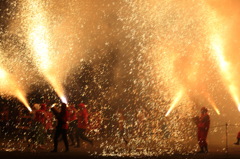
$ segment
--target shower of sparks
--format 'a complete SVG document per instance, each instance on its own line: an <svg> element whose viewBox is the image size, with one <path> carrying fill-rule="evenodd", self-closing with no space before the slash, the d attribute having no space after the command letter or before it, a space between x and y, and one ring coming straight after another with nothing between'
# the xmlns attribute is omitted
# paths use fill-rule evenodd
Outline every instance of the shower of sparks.
<svg viewBox="0 0 240 159"><path fill-rule="evenodd" d="M195 133L191 130L196 124L190 123L196 104L203 101L210 104L217 113L212 113L213 117L221 114L216 103L221 103L217 97L226 94L214 64L218 64L229 93L236 103L240 112L240 106L238 82L236 76L232 71L234 63L227 58L232 56L231 52L226 52L225 41L218 27L212 27L215 19L210 13L214 10L207 1L187 0L183 1L173 0L158 0L142 1L116 0L101 1L89 0L67 1L51 0L47 1L37 0L22 0L18 9L19 14L13 15L14 22L9 20L12 25L6 29L6 34L11 27L16 41L11 40L4 42L15 46L18 42L24 44L20 48L23 54L16 52L17 56L10 51L4 55L3 69L0 69L0 85L1 93L17 97L27 108L30 112L32 111L25 97L27 92L18 85L25 80L26 88L35 91L35 85L41 91L42 81L39 82L39 77L43 77L54 90L62 102L68 104L68 99L72 103L82 100L89 102L89 119L90 123L98 122L99 127L88 131L93 140L100 143L101 155L105 156L157 156L162 154L187 153L195 152L197 143ZM40 94L44 93L44 102L51 103L52 97L51 90L45 89L39 93L30 94L29 98L33 101L38 98ZM19 62L29 62L25 69L19 69L27 76L23 76L11 64L15 59ZM229 111L223 101L221 109L225 114ZM207 61L214 54L217 62ZM211 49L214 53L208 54L209 47L211 43ZM64 87L65 83L67 92L70 96L66 96ZM62 79L67 75L68 81ZM16 7L19 5L14 3L11 5ZM14 141L22 140L22 133L19 139ZM183 105L183 110L177 108ZM216 133L221 134L219 128ZM216 19L221 18L219 14ZM56 104L49 106L53 108ZM33 108L38 109L39 105ZM21 119L20 115L16 119ZM10 147L7 142L6 147ZM101 131L103 127L105 131Z"/></svg>
<svg viewBox="0 0 240 159"><path fill-rule="evenodd" d="M219 116L220 114L220 113L219 109L218 109L216 104L213 100L208 93L206 93L204 94L208 101L214 109Z"/></svg>
<svg viewBox="0 0 240 159"><path fill-rule="evenodd" d="M31 113L32 111L32 110L27 101L25 96L24 96L23 92L18 89L18 90L15 91L16 96L26 107Z"/></svg>
<svg viewBox="0 0 240 159"><path fill-rule="evenodd" d="M236 85L234 76L231 70L231 64L230 62L226 60L226 58L224 54L224 44L223 39L219 34L221 33L217 34L216 34L211 37L211 45L214 52L220 68L222 75L225 80L228 87L230 93L238 108L239 111L240 109L239 91L237 86L238 85Z"/></svg>
<svg viewBox="0 0 240 159"><path fill-rule="evenodd" d="M8 94L12 95L16 97L25 105L27 109L31 112L32 110L28 103L26 98L23 92L19 89L17 84L9 74L10 73L8 73L2 68L0 68L0 84L1 92L8 92L5 94L9 95Z"/></svg>
<svg viewBox="0 0 240 159"><path fill-rule="evenodd" d="M53 51L50 47L50 34L48 30L47 23L48 22L46 13L44 11L42 4L42 2L37 0L36 1L28 0L27 3L29 11L28 15L29 25L28 24L29 30L28 36L29 42L29 44L32 48L35 54L35 61L40 71L42 72L46 79L52 86L56 92L63 102L67 103L66 99L64 95L64 90L59 79L56 74L56 70L54 70L53 65L54 65L51 58Z"/></svg>
<svg viewBox="0 0 240 159"><path fill-rule="evenodd" d="M172 110L176 107L177 104L180 100L183 95L183 90L180 90L177 94L173 102L172 102L171 106L165 115L166 116L168 116Z"/></svg>

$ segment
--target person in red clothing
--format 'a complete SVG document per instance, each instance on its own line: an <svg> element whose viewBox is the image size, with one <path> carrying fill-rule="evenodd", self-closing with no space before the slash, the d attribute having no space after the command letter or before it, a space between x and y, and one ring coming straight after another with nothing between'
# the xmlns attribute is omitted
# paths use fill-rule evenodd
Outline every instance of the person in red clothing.
<svg viewBox="0 0 240 159"><path fill-rule="evenodd" d="M51 139L53 134L53 128L54 130L53 125L53 115L50 108L49 107L46 111L46 117L45 130L46 128L48 138Z"/></svg>
<svg viewBox="0 0 240 159"><path fill-rule="evenodd" d="M207 112L208 112L207 108L203 107L201 109L201 113L200 118L199 116L197 121L198 133L198 142L200 149L199 153L207 153L208 151L208 145L206 141L208 132L210 125L210 117Z"/></svg>
<svg viewBox="0 0 240 159"><path fill-rule="evenodd" d="M233 144L238 145L240 144L240 130L237 135L237 142Z"/></svg>
<svg viewBox="0 0 240 159"><path fill-rule="evenodd" d="M74 104L70 104L68 108L69 116L69 128L68 135L71 141L70 147L71 145L75 145L74 136L76 131L77 125L77 114L76 114L77 112L76 107L75 109Z"/></svg>
<svg viewBox="0 0 240 159"><path fill-rule="evenodd" d="M93 145L93 141L86 137L85 134L84 134L88 126L88 116L89 116L86 106L85 108L85 104L81 103L77 106L79 106L79 111L77 113L78 123L77 123L76 140L77 143L76 147L80 147L80 142L79 138L80 138L88 142L92 145Z"/></svg>
<svg viewBox="0 0 240 159"><path fill-rule="evenodd" d="M54 141L54 149L50 152L57 152L58 146L58 139L60 136L61 134L65 145L65 152L67 152L69 151L69 147L67 137L67 131L69 126L68 124L69 116L66 105L67 104L63 103L61 105L61 110L62 111L58 112L55 107L52 107L51 109L56 118L57 122L56 131L55 130Z"/></svg>
<svg viewBox="0 0 240 159"><path fill-rule="evenodd" d="M46 104L41 104L41 108L35 112L35 121L40 123L41 124L45 127L46 123L46 111L47 107L46 109Z"/></svg>
<svg viewBox="0 0 240 159"><path fill-rule="evenodd" d="M46 110L47 106L46 104L41 104L40 107L41 105L40 109L35 112L34 124L36 128L37 131L35 132L36 134L37 143L42 144L40 145L44 145L44 144L46 140L47 136L46 126L47 114Z"/></svg>

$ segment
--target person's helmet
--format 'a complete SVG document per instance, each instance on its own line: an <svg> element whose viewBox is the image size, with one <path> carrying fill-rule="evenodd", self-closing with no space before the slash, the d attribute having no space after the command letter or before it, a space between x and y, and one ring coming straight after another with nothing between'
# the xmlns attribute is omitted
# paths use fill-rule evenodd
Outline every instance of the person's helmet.
<svg viewBox="0 0 240 159"><path fill-rule="evenodd" d="M208 112L208 109L206 107L202 107L201 110L201 111L206 112Z"/></svg>

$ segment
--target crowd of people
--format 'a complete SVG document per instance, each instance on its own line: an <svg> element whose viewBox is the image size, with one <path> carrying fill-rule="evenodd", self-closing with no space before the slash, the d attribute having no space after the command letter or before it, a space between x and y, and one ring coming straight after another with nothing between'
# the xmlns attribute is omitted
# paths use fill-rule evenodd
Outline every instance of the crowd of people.
<svg viewBox="0 0 240 159"><path fill-rule="evenodd" d="M20 108L19 115L19 120L16 126L19 130L23 130L29 140L30 141L29 146L33 146L35 145L44 147L47 139L53 139L54 148L51 152L58 152L58 143L60 139L64 141L65 147L65 152L69 152L69 146L73 146L76 148L80 148L80 139L84 140L88 142L93 146L93 141L86 136L85 133L90 128L89 121L89 114L85 104L81 103L76 106L73 104L68 104L62 103L59 105L53 104L52 106L42 103L38 109L38 105L35 105L31 113L23 113ZM7 107L3 107L0 116L0 127L1 137L4 133L8 131L3 129L5 129L9 123L9 111ZM68 139L72 142L69 144Z"/></svg>
<svg viewBox="0 0 240 159"><path fill-rule="evenodd" d="M47 139L53 139L54 149L50 152L58 152L58 147L59 137L64 142L65 148L65 152L69 152L69 146L73 146L78 149L81 145L80 139L85 141L93 146L93 140L89 138L86 134L87 130L91 129L89 125L89 113L87 108L85 104L81 103L77 105L71 104L65 104L65 103L49 105L42 103L38 109L36 105L32 112L27 115L20 111L19 114L23 123L16 126L23 130L28 130L28 138L36 145L44 145ZM201 115L193 118L196 124L197 128L197 137L200 150L199 153L207 153L208 151L207 137L210 125L210 117L208 113L208 109L202 106L201 111ZM119 137L123 139L126 144L128 144L128 139L124 135L125 124L124 120L123 111L124 110L120 109L117 112L116 117L118 120ZM0 133L7 132L3 129L5 129L9 123L9 111L7 107L3 107L0 113ZM240 131L237 136L237 140L236 145L240 145ZM98 125L102 121L97 119L96 117L95 122L99 122ZM139 114L136 116L141 119ZM141 123L137 124L141 126Z"/></svg>

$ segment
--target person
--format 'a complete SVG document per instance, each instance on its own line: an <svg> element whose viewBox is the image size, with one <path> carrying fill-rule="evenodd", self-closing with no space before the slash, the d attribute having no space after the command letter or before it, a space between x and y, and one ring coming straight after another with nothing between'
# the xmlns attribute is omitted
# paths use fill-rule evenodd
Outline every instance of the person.
<svg viewBox="0 0 240 159"><path fill-rule="evenodd" d="M57 152L58 148L58 139L60 136L61 134L65 145L65 152L67 152L69 151L69 147L67 138L68 122L69 115L68 114L67 107L65 103L62 103L61 106L61 110L59 113L55 107L52 107L51 109L53 113L54 114L57 121L57 122L54 138L54 149L50 152Z"/></svg>
<svg viewBox="0 0 240 159"><path fill-rule="evenodd" d="M37 142L37 143L41 145L41 146L39 147L44 148L45 141L47 137L46 124L47 117L46 116L46 111L47 105L43 103L40 105L40 109L35 112L35 116L34 120L37 132L36 130Z"/></svg>
<svg viewBox="0 0 240 159"><path fill-rule="evenodd" d="M92 145L93 145L93 141L89 139L89 138L84 135L86 134L84 134L87 129L88 125L88 117L89 115L84 103L81 103L77 106L79 106L79 111L77 113L78 122L77 125L76 138L77 145L74 147L76 148L80 147L80 138L88 142Z"/></svg>
<svg viewBox="0 0 240 159"><path fill-rule="evenodd" d="M46 111L46 121L45 128L47 132L47 137L48 139L52 139L53 131L54 127L53 126L53 115L50 108L49 107Z"/></svg>
<svg viewBox="0 0 240 159"><path fill-rule="evenodd" d="M237 142L233 144L238 145L240 144L240 130L237 135Z"/></svg>
<svg viewBox="0 0 240 159"><path fill-rule="evenodd" d="M199 153L208 153L208 147L207 140L206 142L208 132L210 125L210 116L208 114L208 109L204 107L202 107L201 110L201 114L196 120L195 118L197 125L198 131L197 135L198 133L198 142L200 149Z"/></svg>
<svg viewBox="0 0 240 159"><path fill-rule="evenodd" d="M68 134L71 141L70 147L71 146L75 145L75 143L74 136L76 131L77 125L77 118L76 111L77 111L74 105L75 104L70 104L68 108L69 116L69 129Z"/></svg>

